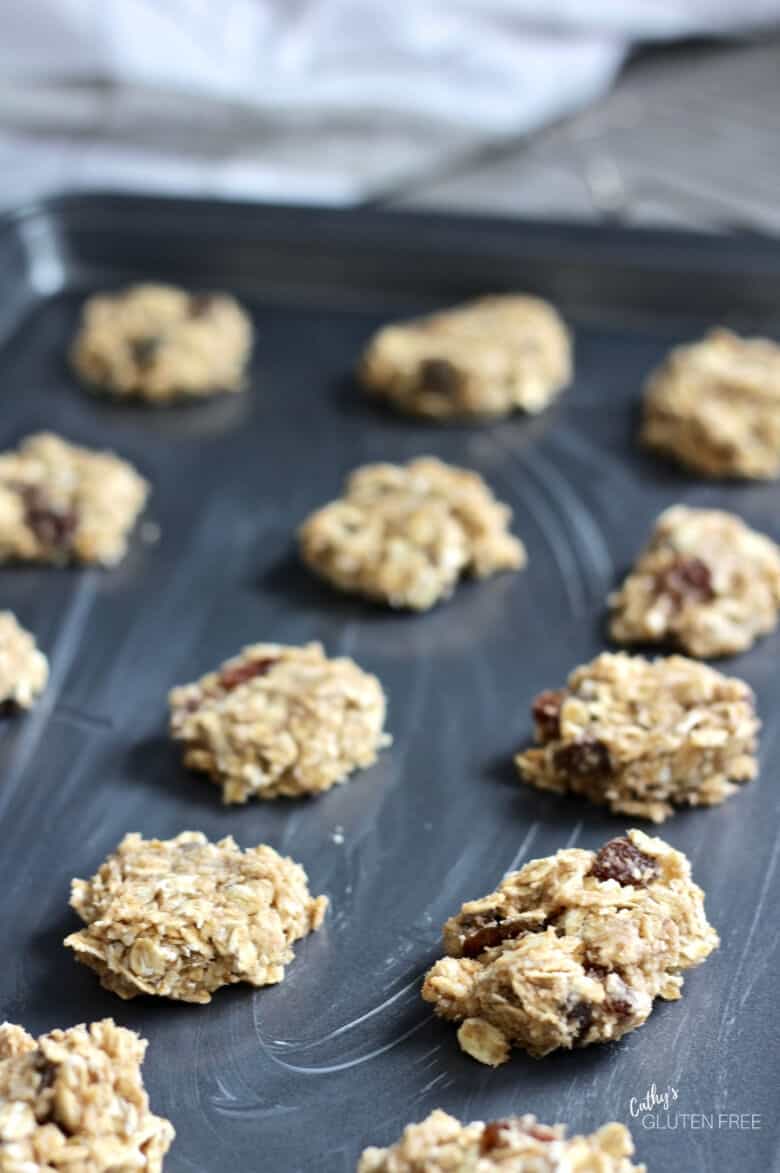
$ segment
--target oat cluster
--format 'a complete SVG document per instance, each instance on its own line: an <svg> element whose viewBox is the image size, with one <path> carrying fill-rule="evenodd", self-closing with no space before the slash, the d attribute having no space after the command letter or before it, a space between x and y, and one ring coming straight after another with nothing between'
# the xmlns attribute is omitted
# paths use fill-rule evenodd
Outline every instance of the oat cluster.
<svg viewBox="0 0 780 1173"><path fill-rule="evenodd" d="M391 740L384 731L386 701L378 678L361 670L349 657L328 659L318 642L299 647L263 643L250 646L196 683L173 688L170 695L171 735L183 744L185 765L206 772L222 789L225 803L242 803L253 797L266 799L320 793L345 780L353 770L373 764L379 749Z"/></svg>
<svg viewBox="0 0 780 1173"><path fill-rule="evenodd" d="M423 996L442 1017L459 1023L458 1039L462 1049L483 1063L493 1066L506 1062L513 1046L539 1058L553 1051L615 1040L645 1022L656 998L679 999L684 970L701 963L718 944L717 934L705 919L702 890L692 882L687 857L660 840L631 829L626 838L609 841L598 853L572 848L533 862L508 875L493 894L467 903L443 926L445 957L434 964L424 980Z"/></svg>
<svg viewBox="0 0 780 1173"><path fill-rule="evenodd" d="M780 345L762 338L743 338L724 328L710 331L703 340L673 349L647 382L644 399L644 417L641 435L644 444L670 455L694 471L706 477L774 478L780 475Z"/></svg>
<svg viewBox="0 0 780 1173"><path fill-rule="evenodd" d="M410 321L383 326L370 341L360 363L358 375L367 393L386 399L405 412L441 420L467 416L498 417L519 409L529 413L539 412L555 398L572 378L571 344L566 327L554 307L539 298L520 295L487 296L457 307Z"/></svg>
<svg viewBox="0 0 780 1173"><path fill-rule="evenodd" d="M174 1130L167 1119L152 1115L140 1072L147 1044L132 1031L116 1026L110 1018L95 1023L49 1032L36 1040L20 1027L7 1023L0 1026L0 1171L6 1173L128 1173L132 1170L159 1173L174 1136Z"/></svg>
<svg viewBox="0 0 780 1173"><path fill-rule="evenodd" d="M629 1131L621 1124L610 1122L591 1135L567 1138L565 1125L549 1126L539 1123L534 1116L511 1117L486 1123L478 1122L464 1125L441 1110L435 1110L422 1122L408 1126L397 1143L386 1149L372 1147L365 1150L358 1164L357 1173L490 1173L493 1169L508 1173L645 1173L645 1166L634 1165L630 1159L634 1151Z"/></svg>
<svg viewBox="0 0 780 1173"><path fill-rule="evenodd" d="M16 561L61 564L69 562L92 563L110 566L119 562L126 552L128 536L146 502L149 486L131 465L110 452L95 451L74 445L51 433L40 433L27 437L16 450L0 454L0 562Z"/></svg>
<svg viewBox="0 0 780 1173"><path fill-rule="evenodd" d="M29 709L45 687L48 679L49 669L47 658L37 647L33 636L21 626L11 611L0 611L0 712L4 707Z"/></svg>
<svg viewBox="0 0 780 1173"><path fill-rule="evenodd" d="M65 945L73 950L77 959L97 972L103 986L127 1000L143 993L198 1003L208 1003L215 989L241 981L258 987L282 981L285 966L293 959L292 944L321 925L327 905L326 897L311 898L304 868L265 845L242 851L230 836L212 844L200 832L184 832L170 840L145 840L137 833L128 834L91 879L72 881L71 904L87 927L66 937Z"/></svg>
<svg viewBox="0 0 780 1173"><path fill-rule="evenodd" d="M85 301L81 326L71 350L71 361L78 376L94 390L119 398L137 398L152 404L163 404L179 398L196 397L241 390L254 336L250 318L233 297L222 293L190 293L175 287L155 284L140 284L114 294L98 294Z"/></svg>
<svg viewBox="0 0 780 1173"><path fill-rule="evenodd" d="M611 596L611 636L620 643L670 643L694 656L705 658L736 654L751 647L756 638L775 629L780 609L780 547L771 539L749 528L741 519L727 512L675 505L659 516L648 544L619 591Z"/></svg>
<svg viewBox="0 0 780 1173"><path fill-rule="evenodd" d="M424 611L451 594L461 576L470 575L483 578L503 570L517 570L526 563L524 545L509 532L511 508L497 501L479 474L446 464L433 457L421 457L401 466L386 463L363 466L349 477L343 497L319 509L304 522L299 533L302 557L309 567L338 588L396 607Z"/></svg>
<svg viewBox="0 0 780 1173"><path fill-rule="evenodd" d="M622 653L605 653L571 673L566 688L540 693L533 705L536 738L541 746L518 753L515 762L523 780L541 789L580 794L617 812L663 822L677 805L713 805L721 802L757 773L756 743L759 726L752 690L745 682L678 655L651 661Z"/></svg>

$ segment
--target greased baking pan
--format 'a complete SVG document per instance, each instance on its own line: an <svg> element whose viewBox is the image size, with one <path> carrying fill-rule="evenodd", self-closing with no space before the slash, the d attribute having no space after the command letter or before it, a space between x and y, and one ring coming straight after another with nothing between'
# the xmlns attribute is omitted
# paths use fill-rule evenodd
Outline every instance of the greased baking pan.
<svg viewBox="0 0 780 1173"><path fill-rule="evenodd" d="M583 1131L613 1118L628 1123L650 1171L763 1173L778 1166L778 880L780 634L724 665L754 686L763 723L760 779L719 808L675 815L661 833L689 855L723 945L702 968L688 974L681 1003L658 1004L647 1024L618 1043L532 1061L519 1052L499 1070L484 1069L459 1051L453 1026L435 1020L418 994L423 972L439 953L439 926L463 901L490 890L506 870L565 846L597 847L627 823L579 801L538 793L515 782L511 753L530 738L529 701L604 647L604 600L664 506L676 501L729 508L780 540L780 484L703 483L637 449L634 439L641 381L669 346L719 321L776 335L780 332L780 244L764 241L365 211L337 212L122 196L63 198L7 215L0 227L0 445L45 425L88 445L112 447L136 463L155 487L148 515L162 530L156 544L135 536L127 559L115 570L0 569L0 606L14 609L52 659L51 685L33 713L5 721L0 732L0 1015L37 1032L111 1014L151 1040L144 1074L155 1110L173 1119L178 1135L165 1167L173 1171L351 1171L364 1144L393 1141L405 1124L440 1106L467 1120L528 1111ZM327 892L333 903L323 931L300 943L283 984L263 990L237 987L219 992L208 1007L115 998L60 945L78 922L67 906L70 877L90 875L128 829L166 838L187 827L252 845L264 841L304 862L314 893ZM217 787L184 771L166 733L166 692L255 640L298 642L315 638L379 675L387 691L393 744L373 767L319 799L222 808ZM512 507L530 558L527 571L462 586L451 601L426 615L392 614L332 591L305 573L295 557L294 528L311 509L337 494L344 474L366 460L403 460L425 452L477 469ZM349 376L356 354L377 324L482 291L526 289L554 298L575 330L577 374L572 388L544 415L472 427L438 427L399 417L362 399ZM254 314L258 341L247 394L159 411L103 402L80 391L64 359L82 297L142 277L232 290ZM641 1108L653 1088L677 1093L670 1110Z"/></svg>

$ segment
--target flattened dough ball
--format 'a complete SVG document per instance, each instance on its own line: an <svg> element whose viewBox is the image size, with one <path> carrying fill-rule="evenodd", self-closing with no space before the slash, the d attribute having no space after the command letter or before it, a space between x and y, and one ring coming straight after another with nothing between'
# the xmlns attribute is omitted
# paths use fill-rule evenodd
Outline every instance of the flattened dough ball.
<svg viewBox="0 0 780 1173"><path fill-rule="evenodd" d="M232 296L222 293L190 293L175 287L150 283L132 286L114 294L96 294L85 302L79 332L71 348L71 361L78 376L94 391L118 398L137 398L152 404L164 404L176 399L201 397L242 390L253 339L252 324L246 312Z"/></svg>
<svg viewBox="0 0 780 1173"><path fill-rule="evenodd" d="M345 780L354 769L370 766L390 739L384 732L386 701L380 682L347 657L329 659L318 642L299 647L276 644L253 644L193 684L175 687L170 693L171 735L183 744L185 765L206 772L222 789L225 803L243 803L252 798L294 797L322 792Z"/></svg>
<svg viewBox="0 0 780 1173"><path fill-rule="evenodd" d="M72 444L52 433L37 433L26 438L17 449L0 454L0 562L30 562L62 565L71 562L112 566L121 561L127 549L128 537L147 500L149 485L130 463L107 451L96 451Z"/></svg>
<svg viewBox="0 0 780 1173"><path fill-rule="evenodd" d="M726 329L714 329L700 341L673 349L658 369L648 379L644 395L644 417L640 436L644 444L671 456L701 476L715 478L728 477L766 479L780 476L780 345L764 338L743 338Z"/></svg>
<svg viewBox="0 0 780 1173"><path fill-rule="evenodd" d="M532 296L507 294L489 296L431 315L382 327L369 342L358 368L359 379L367 393L385 399L404 412L442 420L461 417L498 417L518 409L535 414L548 406L572 378L571 344L567 328L551 304Z"/></svg>
<svg viewBox="0 0 780 1173"><path fill-rule="evenodd" d="M144 840L140 834L129 833L90 880L73 880L70 903L85 923L85 928L68 936L64 942L82 963L96 970L104 987L125 999L147 994L196 1003L208 1003L215 989L242 981L257 987L280 982L293 955L292 944L321 925L327 906L326 897L311 898L304 868L265 845L242 851L230 836L212 844L200 832L183 832L171 840Z"/></svg>
<svg viewBox="0 0 780 1173"><path fill-rule="evenodd" d="M638 656L605 653L571 672L565 688L541 692L532 705L538 747L519 753L514 761L523 780L540 789L581 795L614 811L662 822L678 807L719 804L757 774L757 737L760 726L750 685L683 656L660 657L653 662Z"/></svg>
<svg viewBox="0 0 780 1173"><path fill-rule="evenodd" d="M422 994L440 1016L459 1023L458 1040L462 1049L479 1061L493 1067L506 1061L515 1046L538 1058L555 1051L615 1040L642 1025L651 1013L655 998L679 999L685 969L701 964L720 942L705 916L702 891L692 882L688 859L663 841L632 829L625 837L609 841L597 852L570 848L531 862L506 876L495 892L466 904L443 927L443 942L447 956L436 962L425 978Z"/></svg>
<svg viewBox="0 0 780 1173"><path fill-rule="evenodd" d="M47 658L37 647L33 636L21 626L10 611L0 611L0 712L6 707L26 709L31 707L48 682L49 667Z"/></svg>
<svg viewBox="0 0 780 1173"><path fill-rule="evenodd" d="M623 1124L615 1123L606 1124L593 1134L567 1137L565 1125L548 1126L537 1121L533 1115L515 1116L464 1125L438 1108L420 1123L409 1125L396 1143L387 1148L372 1147L365 1150L358 1163L357 1173L490 1173L493 1169L505 1173L645 1173L645 1166L634 1165L630 1159L634 1149L630 1134Z"/></svg>
<svg viewBox="0 0 780 1173"><path fill-rule="evenodd" d="M510 533L511 509L497 500L479 474L450 465L431 457L420 457L405 465L373 464L357 469L348 479L343 497L319 509L304 522L298 534L303 562L334 586L394 607L424 611L451 594L460 578L469 574L482 579L503 570L517 570L526 563L525 550L520 540Z"/></svg>
<svg viewBox="0 0 780 1173"><path fill-rule="evenodd" d="M705 658L732 655L750 648L758 637L775 629L780 609L780 548L772 539L749 528L741 519L727 512L675 505L660 515L646 547L620 589L610 597L612 638L621 643L669 643L694 656Z"/></svg>
<svg viewBox="0 0 780 1173"><path fill-rule="evenodd" d="M35 1039L20 1027L9 1023L0 1025L0 1169L9 1173L114 1173L133 1170L159 1173L175 1132L169 1120L152 1114L140 1071L148 1044L134 1032L116 1025L111 1018L62 1030L56 1029Z"/></svg>

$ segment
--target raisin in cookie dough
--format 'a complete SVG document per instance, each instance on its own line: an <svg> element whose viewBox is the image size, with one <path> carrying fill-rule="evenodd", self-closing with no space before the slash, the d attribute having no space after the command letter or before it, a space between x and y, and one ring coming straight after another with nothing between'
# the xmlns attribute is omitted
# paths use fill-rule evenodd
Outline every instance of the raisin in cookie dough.
<svg viewBox="0 0 780 1173"><path fill-rule="evenodd" d="M527 557L521 541L510 533L511 509L498 501L478 473L446 464L433 457L422 457L403 465L384 463L362 466L348 477L343 497L314 512L303 524L298 534L302 558L309 567L335 587L398 608L425 611L452 593L460 578L469 574L481 579L503 571L523 568Z"/></svg>
<svg viewBox="0 0 780 1173"><path fill-rule="evenodd" d="M293 955L292 944L320 927L328 904L326 897L311 897L304 868L265 845L242 851L230 836L212 844L200 832L184 832L169 841L145 840L137 833L128 834L91 879L72 881L71 904L87 927L68 936L64 942L78 960L96 971L103 986L126 1000L145 993L193 1003L209 1003L215 989L242 981L257 987L280 982Z"/></svg>
<svg viewBox="0 0 780 1173"><path fill-rule="evenodd" d="M707 666L679 656L648 660L623 654L603 654L572 672L564 689L540 693L532 706L538 747L518 754L514 761L523 780L543 790L582 795L617 812L663 822L678 805L712 805L720 803L757 774L756 745L759 726L751 687L738 678L726 676Z"/></svg>
<svg viewBox="0 0 780 1173"><path fill-rule="evenodd" d="M757 638L776 628L780 606L780 547L771 539L749 528L741 519L724 511L690 508L677 504L659 516L648 544L619 591L610 596L612 638L621 643L662 643L675 645L691 655L704 658L731 655L750 648Z"/></svg>
<svg viewBox="0 0 780 1173"><path fill-rule="evenodd" d="M147 499L150 487L132 466L112 453L74 446L55 434L43 432L29 436L14 450L0 454L0 562L18 561L57 564L72 562L113 566L126 554L128 537Z"/></svg>
<svg viewBox="0 0 780 1173"><path fill-rule="evenodd" d="M554 308L540 298L518 295L488 296L448 310L414 320L385 326L370 341L358 367L358 376L367 393L387 399L402 411L441 420L462 417L497 417L518 409L534 414L542 410L559 394L572 377L571 343L565 325Z"/></svg>
<svg viewBox="0 0 780 1173"><path fill-rule="evenodd" d="M714 329L701 341L675 348L646 383L641 438L645 445L671 456L701 476L766 479L780 476L780 345L762 338L743 338L725 329Z"/></svg>
<svg viewBox="0 0 780 1173"><path fill-rule="evenodd" d="M318 642L299 647L271 644L253 644L195 683L174 688L169 695L171 735L183 744L185 766L205 772L222 790L224 803L244 803L251 798L293 797L323 792L346 779L355 769L369 767L391 739L384 731L386 700L379 680L346 657L329 659Z"/></svg>
<svg viewBox="0 0 780 1173"><path fill-rule="evenodd" d="M388 1148L371 1147L364 1151L358 1163L357 1173L489 1173L493 1169L511 1173L598 1173L646 1173L646 1166L631 1163L634 1147L628 1130L619 1123L609 1123L590 1135L567 1138L565 1125L541 1125L532 1114L465 1125L438 1108L420 1123L409 1125L398 1142Z"/></svg>
<svg viewBox="0 0 780 1173"><path fill-rule="evenodd" d="M253 334L249 317L233 297L225 294L193 294L167 285L141 284L112 295L102 293L86 300L81 325L71 351L71 360L76 373L93 390L119 398L138 398L152 404L163 404L178 398L192 398L242 390Z"/></svg>
<svg viewBox="0 0 780 1173"><path fill-rule="evenodd" d="M140 1071L147 1045L138 1035L107 1020L50 1032L35 1039L19 1026L7 1023L0 1025L0 1169L9 1173L50 1173L61 1170L68 1173L112 1173L135 1170L158 1173L175 1134L169 1120L152 1114Z"/></svg>
<svg viewBox="0 0 780 1173"><path fill-rule="evenodd" d="M49 668L47 658L37 647L33 636L22 627L10 611L0 611L0 710L29 709L45 687L48 680Z"/></svg>
<svg viewBox="0 0 780 1173"><path fill-rule="evenodd" d="M701 963L720 942L705 916L702 891L692 882L687 858L661 840L631 829L626 837L607 842L598 853L572 848L533 862L506 876L496 892L467 904L443 926L445 956L427 973L422 994L440 1016L459 1023L458 1040L462 1049L482 1063L494 1066L505 1062L514 1046L538 1058L553 1051L615 1040L646 1022L657 996L670 1001L680 997L684 970Z"/></svg>

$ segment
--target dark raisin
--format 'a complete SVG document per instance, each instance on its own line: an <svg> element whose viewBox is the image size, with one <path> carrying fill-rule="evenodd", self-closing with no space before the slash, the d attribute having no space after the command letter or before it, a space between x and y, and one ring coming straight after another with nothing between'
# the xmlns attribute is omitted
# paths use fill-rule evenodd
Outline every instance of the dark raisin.
<svg viewBox="0 0 780 1173"><path fill-rule="evenodd" d="M621 885L644 886L658 873L657 861L640 851L628 838L616 838L605 844L596 855L590 874L600 881L615 880Z"/></svg>
<svg viewBox="0 0 780 1173"><path fill-rule="evenodd" d="M201 293L192 295L189 302L188 313L189 317L195 319L201 318L207 316L210 312L215 303L215 297L211 294Z"/></svg>
<svg viewBox="0 0 780 1173"><path fill-rule="evenodd" d="M498 916L493 923L484 926L465 938L462 945L462 952L464 957L476 957L485 950L500 945L504 940L514 939L528 931L527 925L521 921L513 920L502 921Z"/></svg>
<svg viewBox="0 0 780 1173"><path fill-rule="evenodd" d="M21 491L25 507L25 522L42 545L57 551L66 551L70 545L71 538L78 524L77 514L73 509L57 509L47 499L44 492L36 486L27 486Z"/></svg>
<svg viewBox="0 0 780 1173"><path fill-rule="evenodd" d="M586 735L576 741L562 745L554 752L553 759L555 768L562 773L584 779L600 777L612 773L612 765L608 749L604 743L593 737Z"/></svg>
<svg viewBox="0 0 780 1173"><path fill-rule="evenodd" d="M34 1069L39 1077L39 1090L45 1090L52 1086L56 1079L57 1073L57 1065L52 1063L42 1055L37 1055L34 1061Z"/></svg>
<svg viewBox="0 0 780 1173"><path fill-rule="evenodd" d="M575 1025L575 1032L573 1038L573 1044L576 1045L582 1041L590 1028L593 1018L593 1008L591 1003L583 1001L578 1001L568 1010L567 1015L568 1019Z"/></svg>
<svg viewBox="0 0 780 1173"><path fill-rule="evenodd" d="M484 1156L503 1144L502 1133L508 1130L511 1126L509 1122L500 1120L486 1123L480 1141L480 1155Z"/></svg>
<svg viewBox="0 0 780 1173"><path fill-rule="evenodd" d="M566 695L565 690L546 690L537 695L533 703L532 712L534 720L543 740L548 741L558 738L560 734L560 726L559 721L561 705Z"/></svg>
<svg viewBox="0 0 780 1173"><path fill-rule="evenodd" d="M584 967L585 975L593 980L604 981L608 975L609 971L606 967L596 964L586 963Z"/></svg>
<svg viewBox="0 0 780 1173"><path fill-rule="evenodd" d="M714 596L711 573L709 568L700 558L679 556L666 568L655 576L655 593L669 595L675 606L680 608L686 601L701 602L711 601Z"/></svg>
<svg viewBox="0 0 780 1173"><path fill-rule="evenodd" d="M265 674L269 671L273 664L277 662L275 657L267 657L249 661L245 663L227 667L220 673L219 682L223 689L230 690L247 681Z"/></svg>
<svg viewBox="0 0 780 1173"><path fill-rule="evenodd" d="M614 997L608 1000L608 1006L612 1012L621 1017L628 1017L632 1015L634 1008L626 998Z"/></svg>
<svg viewBox="0 0 780 1173"><path fill-rule="evenodd" d="M445 359L434 358L423 361L420 368L420 384L425 391L443 395L453 395L460 389L462 381L460 373L452 363Z"/></svg>
<svg viewBox="0 0 780 1173"><path fill-rule="evenodd" d="M149 335L130 341L130 349L134 362L141 370L146 369L154 363L163 340L159 335Z"/></svg>

